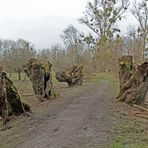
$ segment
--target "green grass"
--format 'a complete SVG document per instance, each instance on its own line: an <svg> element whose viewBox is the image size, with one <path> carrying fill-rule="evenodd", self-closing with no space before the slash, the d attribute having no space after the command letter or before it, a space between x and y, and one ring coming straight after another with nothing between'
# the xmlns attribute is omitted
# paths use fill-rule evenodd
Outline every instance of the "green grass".
<svg viewBox="0 0 148 148"><path fill-rule="evenodd" d="M114 135L112 141L108 143L109 147L114 148L148 148L148 135L146 131L145 126L141 124L145 124L147 123L142 123L133 118L128 116L124 116L118 124L111 128L109 131ZM115 114L117 113L112 113Z"/></svg>
<svg viewBox="0 0 148 148"><path fill-rule="evenodd" d="M125 122L121 123L117 126L116 126L109 131L116 137L113 137L112 141L111 141L105 146L108 148L108 147L111 148L148 148L148 135L145 133L142 132L145 130L144 127L136 127L136 125L134 125L132 119L124 119L123 121Z"/></svg>
<svg viewBox="0 0 148 148"><path fill-rule="evenodd" d="M115 79L114 76L114 74L112 73L98 73L94 74L92 77L88 78L85 78L85 82L94 82L92 83L97 82L101 80L104 80L111 81Z"/></svg>
<svg viewBox="0 0 148 148"><path fill-rule="evenodd" d="M114 79L110 81L109 82L109 90L110 88L109 92L111 95L115 97L115 95L116 97L119 92L119 81L120 80Z"/></svg>
<svg viewBox="0 0 148 148"><path fill-rule="evenodd" d="M7 76L13 81L19 81L18 76L18 74L16 73L7 73ZM25 80L29 80L29 79L25 73L21 73L21 81ZM52 77L53 83L57 83L58 82L55 77L55 73L53 71L52 73Z"/></svg>
<svg viewBox="0 0 148 148"><path fill-rule="evenodd" d="M118 87L119 89L119 82L115 77L113 73L96 73L98 74L94 74L92 77L88 78L84 78L84 83L97 83L102 80L103 80L110 82L108 83L109 87L109 92L114 96L116 95L119 90ZM18 80L18 74L16 73L9 73L7 74L10 79L14 82L14 84L18 90L31 89L32 85L31 81L29 79L25 73L21 73L21 80ZM52 74L52 80L54 85L58 85L59 82L57 81L55 77L55 73L53 71Z"/></svg>
<svg viewBox="0 0 148 148"><path fill-rule="evenodd" d="M148 145L144 144L131 144L125 145L120 142L116 141L115 141L111 144L112 145L108 147L113 148L148 148Z"/></svg>
<svg viewBox="0 0 148 148"><path fill-rule="evenodd" d="M112 145L108 147L113 148L148 148L148 145L144 144L131 144L125 145L120 142L116 141L115 141L111 144Z"/></svg>
<svg viewBox="0 0 148 148"><path fill-rule="evenodd" d="M0 144L0 148L8 148L8 146Z"/></svg>
<svg viewBox="0 0 148 148"><path fill-rule="evenodd" d="M13 81L19 80L18 75L17 73L7 73L7 76ZM25 73L21 73L21 80L25 80L23 79L28 80L30 79L26 76L26 74Z"/></svg>
<svg viewBox="0 0 148 148"><path fill-rule="evenodd" d="M89 78L84 78L84 83L88 83L86 82L93 83L97 83L102 80L108 81L109 82L108 84L110 89L109 90L110 93L114 95L116 94L118 89L117 90L118 86L118 80L116 80L113 73L98 73ZM7 74L10 79L14 82L14 84L18 90L18 91L22 91L19 93L23 93L27 91L28 93L28 90L32 90L32 83L29 79L25 73L21 73L21 80L18 80L18 74L16 73L9 73ZM55 73L53 71L52 74L52 79L54 86L58 85L60 82L57 81L55 77Z"/></svg>
<svg viewBox="0 0 148 148"><path fill-rule="evenodd" d="M32 83L29 79L27 75L25 73L21 73L21 80L18 80L18 74L16 73L10 73L12 74L8 73L7 72L7 76L14 82L14 84L18 90L27 89L32 89L31 86L32 88ZM55 75L53 71L52 73L52 78L53 84L57 84L58 82L55 77Z"/></svg>
<svg viewBox="0 0 148 148"><path fill-rule="evenodd" d="M112 143L111 148L123 148L123 147L122 143L116 141Z"/></svg>
<svg viewBox="0 0 148 148"><path fill-rule="evenodd" d="M95 83L96 81L96 83L100 81L101 80L106 80L112 82L113 81L117 81L115 78L113 73L96 73L98 74L94 74L92 77L88 78L84 78L84 82L90 82ZM9 73L7 74L9 78L13 81L19 81L18 78L18 74L16 73ZM21 73L21 81L28 80L30 79L26 76L26 74L25 73ZM53 71L52 73L52 79L54 84L57 84L58 82L55 77L55 73Z"/></svg>
<svg viewBox="0 0 148 148"><path fill-rule="evenodd" d="M115 75L112 73L96 73L98 74L94 74L92 77L88 78L86 78L85 77L84 82L95 83L97 83L101 81L102 80L108 81L109 83L108 82L109 88L109 93L114 96L119 92L119 81L116 77L115 79Z"/></svg>

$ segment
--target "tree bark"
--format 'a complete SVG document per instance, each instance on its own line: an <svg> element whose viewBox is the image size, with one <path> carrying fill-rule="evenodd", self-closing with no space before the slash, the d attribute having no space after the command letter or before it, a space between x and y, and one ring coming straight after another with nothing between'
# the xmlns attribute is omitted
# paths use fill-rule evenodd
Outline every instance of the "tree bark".
<svg viewBox="0 0 148 148"><path fill-rule="evenodd" d="M120 93L118 94L117 99L119 101L123 101L129 104L139 104L144 103L147 91L148 91L148 62L144 62L143 64L139 65L137 65L137 67L135 69L132 73L128 80L126 80L123 84L120 89ZM121 68L120 70L122 70Z"/></svg>
<svg viewBox="0 0 148 148"><path fill-rule="evenodd" d="M23 101L21 99L19 95L15 86L14 86L12 81L7 77L6 73L2 71L2 68L0 71L0 117L1 115L4 121L4 123L5 125L8 117L9 116L10 116L14 114L15 115L19 115L26 112L31 112L31 108L30 105L29 105Z"/></svg>
<svg viewBox="0 0 148 148"><path fill-rule="evenodd" d="M55 97L56 97L56 92L54 90L52 81L52 77L51 70L52 65L49 61L47 65L43 65L41 62L36 59L30 59L23 67L25 72L30 79L32 83L33 90L36 97L37 98L42 102L43 101L50 98Z"/></svg>

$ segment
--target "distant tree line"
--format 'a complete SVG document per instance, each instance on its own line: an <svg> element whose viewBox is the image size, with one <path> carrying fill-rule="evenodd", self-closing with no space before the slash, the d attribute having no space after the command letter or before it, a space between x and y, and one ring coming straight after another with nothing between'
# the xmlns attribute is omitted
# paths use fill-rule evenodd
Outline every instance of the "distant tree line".
<svg viewBox="0 0 148 148"><path fill-rule="evenodd" d="M11 73L11 72L15 72L19 74L18 75L19 81L21 78L22 67L28 59L32 57L36 54L32 44L31 43L27 41L22 39L18 39L17 41L11 40L0 40L0 53L1 59L0 57L1 66L5 68L5 70L6 70Z"/></svg>

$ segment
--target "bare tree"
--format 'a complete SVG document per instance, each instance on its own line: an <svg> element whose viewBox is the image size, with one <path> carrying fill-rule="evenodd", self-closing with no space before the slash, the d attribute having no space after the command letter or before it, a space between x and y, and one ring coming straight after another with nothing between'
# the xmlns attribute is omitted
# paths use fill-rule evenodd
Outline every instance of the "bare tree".
<svg viewBox="0 0 148 148"><path fill-rule="evenodd" d="M143 56L144 58L144 53L146 45L146 43L148 35L148 8L145 0L143 0L139 3L138 4L136 0L135 0L133 4L133 9L132 7L131 12L133 15L137 20L139 24L139 26L137 30L140 35L141 39L142 38L143 42L143 46L142 53L143 51Z"/></svg>
<svg viewBox="0 0 148 148"><path fill-rule="evenodd" d="M129 26L127 29L127 34L124 38L124 46L126 49L129 55L132 55L135 60L133 61L137 64L138 63L141 63L143 59L143 51L142 53L143 49L143 42L141 36L139 36L139 33L137 31L135 26Z"/></svg>
<svg viewBox="0 0 148 148"><path fill-rule="evenodd" d="M64 44L65 44L67 48L67 52L69 53L69 56L71 56L72 65L75 64L79 64L80 62L80 58L83 52L83 44L81 40L81 36L79 31L72 25L69 26L64 30L62 35L61 36L62 40L63 38Z"/></svg>
<svg viewBox="0 0 148 148"><path fill-rule="evenodd" d="M48 49L43 49L39 51L37 55L38 59L42 59L40 60L44 63L47 63L47 61L51 61L51 62L53 65L53 69L57 70L62 69L60 70L67 68L70 64L70 58L68 57L67 50L64 48L59 44L54 44Z"/></svg>

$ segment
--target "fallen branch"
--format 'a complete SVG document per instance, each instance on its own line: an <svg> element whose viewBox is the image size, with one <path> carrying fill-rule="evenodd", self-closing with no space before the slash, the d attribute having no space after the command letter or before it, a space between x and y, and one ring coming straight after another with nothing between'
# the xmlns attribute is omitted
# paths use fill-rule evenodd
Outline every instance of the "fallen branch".
<svg viewBox="0 0 148 148"><path fill-rule="evenodd" d="M140 112L136 112L132 114L135 116L140 117L147 119L148 119L148 115L144 114Z"/></svg>
<svg viewBox="0 0 148 148"><path fill-rule="evenodd" d="M144 111L148 112L148 109L138 105L134 104L133 106L143 110Z"/></svg>
<svg viewBox="0 0 148 148"><path fill-rule="evenodd" d="M144 104L147 105L148 105L148 101L145 101Z"/></svg>

